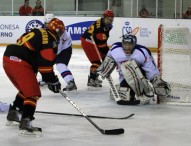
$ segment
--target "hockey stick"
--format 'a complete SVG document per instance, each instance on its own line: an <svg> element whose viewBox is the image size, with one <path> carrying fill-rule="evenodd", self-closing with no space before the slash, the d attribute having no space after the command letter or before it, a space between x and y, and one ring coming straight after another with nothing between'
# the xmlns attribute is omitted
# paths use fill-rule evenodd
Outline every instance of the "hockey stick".
<svg viewBox="0 0 191 146"><path fill-rule="evenodd" d="M133 102L133 103L130 101L121 100L121 98L113 82L113 80L111 76L110 76L108 77L107 78L107 79L110 85L112 94L114 98L117 103L117 104L122 105L136 105L140 103L137 103ZM100 62L104 62L103 61L97 47L95 42L92 35L91 37L90 35L90 37L92 41L97 54L99 58Z"/></svg>
<svg viewBox="0 0 191 146"><path fill-rule="evenodd" d="M69 99L65 93L60 90L61 91L59 91L62 96L71 104L80 112L83 116L84 117L97 129L103 134L110 135L114 135L123 134L124 133L124 129L123 128L117 129L106 130L102 129L95 124L81 109L71 100Z"/></svg>
<svg viewBox="0 0 191 146"><path fill-rule="evenodd" d="M120 118L116 117L109 117L101 116L87 115L88 117L93 118L108 119L114 119L121 120L130 118L134 116L134 113L133 113L129 115L124 117L118 117ZM42 111L36 111L36 113L48 114L57 115L62 115L71 116L82 117L84 116L80 114L76 114L64 113L50 112Z"/></svg>

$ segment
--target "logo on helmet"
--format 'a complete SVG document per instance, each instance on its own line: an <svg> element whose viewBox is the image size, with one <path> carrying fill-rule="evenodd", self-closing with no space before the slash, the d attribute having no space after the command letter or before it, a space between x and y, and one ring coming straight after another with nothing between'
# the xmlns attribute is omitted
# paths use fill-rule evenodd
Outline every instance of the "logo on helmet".
<svg viewBox="0 0 191 146"><path fill-rule="evenodd" d="M48 23L47 27L48 29L59 34L60 36L63 32L64 34L65 29L65 25L64 25L63 21L59 20L61 19L54 18Z"/></svg>

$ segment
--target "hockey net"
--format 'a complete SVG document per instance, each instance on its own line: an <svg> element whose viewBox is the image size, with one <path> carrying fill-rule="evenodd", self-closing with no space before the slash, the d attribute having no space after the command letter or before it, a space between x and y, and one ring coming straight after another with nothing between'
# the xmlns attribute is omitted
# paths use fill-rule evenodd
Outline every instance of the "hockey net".
<svg viewBox="0 0 191 146"><path fill-rule="evenodd" d="M161 25L158 30L158 66L161 73L161 75L162 79L168 82L171 86L171 94L165 97L159 97L160 102L175 103L191 103L191 34L189 29L185 27L174 27L170 26L170 27L163 26Z"/></svg>

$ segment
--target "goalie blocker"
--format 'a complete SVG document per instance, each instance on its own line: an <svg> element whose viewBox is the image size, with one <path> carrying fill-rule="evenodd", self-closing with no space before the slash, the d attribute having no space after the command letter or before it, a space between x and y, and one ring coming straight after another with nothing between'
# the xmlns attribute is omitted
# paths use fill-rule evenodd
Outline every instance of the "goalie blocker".
<svg viewBox="0 0 191 146"><path fill-rule="evenodd" d="M104 60L100 66L98 67L97 72L102 78L102 79L107 78L109 77L115 68L116 66L116 64L114 60L108 56L106 56Z"/></svg>

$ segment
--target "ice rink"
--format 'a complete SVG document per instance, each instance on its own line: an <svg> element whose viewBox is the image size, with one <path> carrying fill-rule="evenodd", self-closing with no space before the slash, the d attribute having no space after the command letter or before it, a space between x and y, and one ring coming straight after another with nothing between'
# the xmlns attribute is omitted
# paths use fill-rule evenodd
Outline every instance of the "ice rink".
<svg viewBox="0 0 191 146"><path fill-rule="evenodd" d="M34 118L36 118L33 122L33 126L41 127L43 131L42 137L22 137L18 136L18 125L9 126L5 126L7 113L5 112L0 112L0 145L3 146L76 146L191 146L191 107L188 105L178 105L156 104L132 106L127 106L117 105L109 96L109 85L106 79L103 82L103 86L100 90L92 91L87 90L87 79L89 71L89 63L82 49L73 49L73 53L69 67L74 75L78 90L78 94L68 94L68 96L78 107L82 109L84 113L88 115L118 117L124 117L130 114L135 113L134 117L127 119L101 119L91 118L101 129L107 129L124 128L125 133L120 135L103 135L87 120L83 117L79 117L62 115L52 115L36 113ZM37 105L37 111L42 111L66 113L81 114L60 94L54 94L45 87L41 87L42 95ZM8 104L12 103L17 92L15 88L11 83L5 74L1 62L0 67L0 101ZM112 76L116 85L118 81L118 76L116 72L112 72ZM0 53L1 61L5 47L0 47ZM65 83L56 70L63 87L65 87Z"/></svg>

